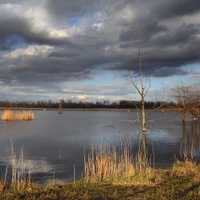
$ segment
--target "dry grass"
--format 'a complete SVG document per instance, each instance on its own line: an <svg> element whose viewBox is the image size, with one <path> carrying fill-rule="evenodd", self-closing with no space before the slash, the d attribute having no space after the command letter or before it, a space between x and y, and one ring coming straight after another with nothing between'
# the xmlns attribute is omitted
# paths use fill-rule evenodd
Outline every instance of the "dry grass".
<svg viewBox="0 0 200 200"><path fill-rule="evenodd" d="M196 176L200 173L200 170L197 170L196 173L187 176L177 175L177 171L180 166L184 168L184 163L177 163L176 169L157 170L155 169L153 182L156 181L156 183L152 185L140 184L131 184L127 185L122 183L121 185L113 184L113 182L108 183L106 182L89 182L85 179L80 180L73 183L61 185L48 185L44 187L36 184L29 184L21 183L19 187L15 185L10 185L0 180L0 199L10 200L11 199L32 199L30 200L38 199L36 200L63 199L73 200L76 199L89 200L112 199L118 200L125 199L146 199L151 200L170 199L168 200L181 199L187 200L196 199L200 199L200 182L196 180ZM188 165L185 166L187 169Z"/></svg>
<svg viewBox="0 0 200 200"><path fill-rule="evenodd" d="M151 159L155 159L148 156L147 149L145 143L141 146L136 154L134 154L131 147L131 143L129 139L123 144L122 142L120 148L113 147L109 146L106 142L98 146L91 146L90 152L84 155L84 177L89 180L95 181L95 182L100 180L107 181L112 180L112 183L130 184L136 184L139 182L144 184L148 184L151 176L152 170L151 163Z"/></svg>
<svg viewBox="0 0 200 200"><path fill-rule="evenodd" d="M200 181L200 166L195 162L188 160L187 160L183 162L177 160L172 169L172 170L177 177L183 177L181 178L191 177L195 177L195 180L197 180L197 178L199 183Z"/></svg>
<svg viewBox="0 0 200 200"><path fill-rule="evenodd" d="M12 153L11 152L12 169L12 176L11 183L13 184L17 184L18 186L23 184L26 183L30 184L31 182L31 173L29 168L28 173L27 172L25 164L24 157L23 148L22 148L18 159L17 156L14 150L13 143L12 144L12 139L10 139L11 143L11 147ZM5 182L7 177L5 175Z"/></svg>
<svg viewBox="0 0 200 200"><path fill-rule="evenodd" d="M17 121L26 120L26 121L34 119L34 113L31 111L18 111L8 110L4 110L3 115L2 113L2 117L1 115L3 121Z"/></svg>
<svg viewBox="0 0 200 200"><path fill-rule="evenodd" d="M0 199L40 199L42 200L47 199L81 199L85 200L110 199L147 199L151 200L164 199L183 199L187 200L194 199L200 199L200 165L187 159L184 163L177 160L173 168L163 170L161 169L152 169L151 176L146 176L146 181L144 178L145 173L140 171L140 167L138 168L138 162L142 158L136 158L141 156L141 152L139 152L134 161L131 155L131 149L126 146L120 149L112 148L105 144L98 147L91 146L91 152L86 156L85 154L85 175L89 178L85 179L82 179L73 183L61 185L56 185L52 184L44 187L31 183L30 177L25 176L25 169L23 152L23 148L17 160L11 139L12 157L12 183L8 184L5 180L0 181ZM117 183L114 179L114 182L111 176L122 176L130 179L130 182L124 182L125 179L119 179Z"/></svg>
<svg viewBox="0 0 200 200"><path fill-rule="evenodd" d="M103 179L111 177L120 176L124 175L125 174L135 173L135 169L133 164L133 160L130 155L130 151L127 147L122 150L120 155L117 154L116 148L114 148L114 147L110 149L109 147L105 145L101 145L98 149L95 149L92 145L91 152L86 156L85 154L84 163L85 178Z"/></svg>

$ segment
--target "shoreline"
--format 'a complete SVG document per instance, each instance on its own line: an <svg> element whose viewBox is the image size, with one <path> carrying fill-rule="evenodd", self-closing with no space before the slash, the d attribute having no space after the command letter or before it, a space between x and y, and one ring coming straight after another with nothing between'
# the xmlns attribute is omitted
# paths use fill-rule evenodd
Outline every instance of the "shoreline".
<svg viewBox="0 0 200 200"><path fill-rule="evenodd" d="M128 108L62 108L62 111L112 111L129 112L133 112L142 109ZM58 111L58 108L45 108L47 107L41 108L35 108L19 107L11 107L13 108L0 107L0 110L7 110L5 109L14 110L33 110L54 111ZM146 110L153 110L163 112L180 112L181 110L181 108L160 108L158 109L146 108Z"/></svg>
<svg viewBox="0 0 200 200"><path fill-rule="evenodd" d="M151 200L170 199L168 200L177 199L200 199L200 165L198 165L194 162L187 160L183 162L177 161L172 168L164 169L166 170L158 169L150 169L143 173L138 173L131 175L119 177L109 177L104 180L86 179L86 178L70 183L59 185L53 183L46 186L42 186L31 182L21 181L20 183L10 184L0 180L0 192L1 196L0 199L36 199L40 200L59 199L66 199L70 200L79 199L88 200L111 199L115 200L124 199L147 199Z"/></svg>

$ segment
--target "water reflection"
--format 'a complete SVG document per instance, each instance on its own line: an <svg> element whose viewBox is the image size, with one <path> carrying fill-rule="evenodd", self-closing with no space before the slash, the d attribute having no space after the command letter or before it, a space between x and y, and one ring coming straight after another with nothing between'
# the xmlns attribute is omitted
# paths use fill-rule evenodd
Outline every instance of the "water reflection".
<svg viewBox="0 0 200 200"><path fill-rule="evenodd" d="M200 126L198 121L187 121L182 123L182 133L181 144L180 151L183 156L186 156L191 158L192 159L196 159L199 152L200 144Z"/></svg>
<svg viewBox="0 0 200 200"><path fill-rule="evenodd" d="M134 154L138 153L144 162L153 153L152 148L152 142L154 143L156 167L161 168L170 167L174 162L173 155L180 155L180 147L187 146L188 149L192 147L198 152L200 142L199 139L199 122L186 122L185 125L178 121L174 120L174 114L172 113L162 119L163 112L155 112L153 118L161 118L161 120L153 122L154 127L159 128L144 134L138 134L139 130L137 126L133 123L127 122L137 118L137 112L85 112L79 111L75 112L65 111L60 115L55 111L35 111L36 120L28 122L6 122L0 121L0 178L4 178L6 166L11 165L11 151L10 138L12 138L14 148L17 156L23 146L24 150L24 158L27 169L31 168L33 181L43 185L52 183L54 176L57 184L73 181L74 177L74 165L76 169L76 180L83 176L83 153L90 151L91 145L99 145L105 139L108 144L120 149L121 142L129 140Z"/></svg>
<svg viewBox="0 0 200 200"><path fill-rule="evenodd" d="M148 166L149 168L148 164L147 151L146 136L146 131L142 131L141 136L141 141L139 141L139 145L140 144L138 149L137 158L137 162L136 167L140 169L138 170L145 170Z"/></svg>

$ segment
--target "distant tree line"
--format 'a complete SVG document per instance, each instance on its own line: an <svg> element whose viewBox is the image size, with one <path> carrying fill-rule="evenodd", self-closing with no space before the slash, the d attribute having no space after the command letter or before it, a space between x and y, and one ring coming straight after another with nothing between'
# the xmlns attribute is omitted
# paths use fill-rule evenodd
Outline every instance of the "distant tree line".
<svg viewBox="0 0 200 200"><path fill-rule="evenodd" d="M140 108L142 102L138 101L122 100L118 102L114 102L110 103L109 101L105 101L99 102L101 101L96 101L95 103L91 102L85 102L81 101L77 102L74 102L70 100L64 101L65 100L60 100L60 102L54 102L50 100L48 101L39 101L35 102L29 101L12 101L14 102L6 101L0 101L0 107L5 108L58 108L60 104L61 101L62 105L62 108L70 109L71 108L80 108L84 109L95 108L99 108L124 109L133 109ZM177 107L177 104L173 102L167 102L159 101L155 102L151 101L146 101L145 104L145 108L147 109L151 109L159 106L162 105L162 107Z"/></svg>

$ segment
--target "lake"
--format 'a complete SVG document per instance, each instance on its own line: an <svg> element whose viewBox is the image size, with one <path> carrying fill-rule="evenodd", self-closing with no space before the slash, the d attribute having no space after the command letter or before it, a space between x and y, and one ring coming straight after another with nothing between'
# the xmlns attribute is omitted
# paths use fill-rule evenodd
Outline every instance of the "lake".
<svg viewBox="0 0 200 200"><path fill-rule="evenodd" d="M141 137L138 124L133 121L137 119L137 111L120 111L65 111L61 114L53 110L40 110L34 111L35 119L31 121L18 121L10 122L0 121L0 178L4 178L7 167L9 176L11 169L11 142L18 158L22 148L24 157L26 168L31 170L32 181L42 185L52 184L53 180L57 184L64 184L83 177L83 160L84 154L90 151L91 145L97 146L105 142L111 146L120 147L121 144L127 141L131 144L133 155L138 151L139 142ZM177 158L181 159L180 153L184 148L190 153L194 153L198 162L200 155L199 151L200 141L200 134L199 121L194 122L190 120L185 123L181 123L181 118L177 117L177 113L172 112L168 113L157 111L151 114L148 124L146 141L149 153L155 152L155 168L164 168L171 167Z"/></svg>

